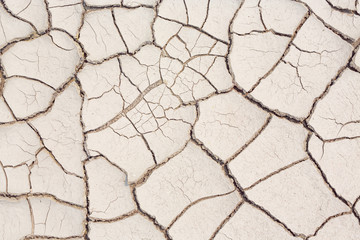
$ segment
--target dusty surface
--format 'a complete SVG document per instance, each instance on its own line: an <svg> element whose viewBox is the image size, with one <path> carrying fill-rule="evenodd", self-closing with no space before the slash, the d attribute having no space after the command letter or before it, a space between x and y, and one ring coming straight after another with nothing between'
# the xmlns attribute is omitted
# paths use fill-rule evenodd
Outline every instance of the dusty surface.
<svg viewBox="0 0 360 240"><path fill-rule="evenodd" d="M0 0L0 240L37 239L108 240L126 239L243 240L360 240L360 50L360 2L355 0L88 0Z"/></svg>

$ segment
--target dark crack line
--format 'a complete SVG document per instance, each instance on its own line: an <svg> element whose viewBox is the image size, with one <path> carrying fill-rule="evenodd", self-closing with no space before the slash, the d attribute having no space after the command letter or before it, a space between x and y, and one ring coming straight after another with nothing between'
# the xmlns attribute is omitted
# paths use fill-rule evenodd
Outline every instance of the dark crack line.
<svg viewBox="0 0 360 240"><path fill-rule="evenodd" d="M168 240L170 240L172 239L168 232L168 230L163 226L159 224L155 217L152 216L146 212L142 209L138 200L137 201L136 188L133 188L132 193L133 199L135 203L140 214L145 217L153 223L158 230L163 233L164 237Z"/></svg>
<svg viewBox="0 0 360 240"><path fill-rule="evenodd" d="M213 234L210 238L212 240L215 238L220 231L226 224L236 213L244 203L244 201L241 201L234 209L221 223L217 228Z"/></svg>
<svg viewBox="0 0 360 240"><path fill-rule="evenodd" d="M309 133L307 137L306 144L306 152L310 159L313 163L319 172L322 178L325 183L330 189L334 196L340 200L342 202L349 207L351 207L351 203L347 200L337 193L336 189L331 185L327 178L325 174L318 163L312 155L309 150L309 142L311 135L311 133Z"/></svg>
<svg viewBox="0 0 360 240"><path fill-rule="evenodd" d="M288 53L292 44L298 33L307 20L310 16L310 12L308 11L306 15L305 15L296 29L292 35L290 39L288 44L279 60L272 66L270 70L269 70L261 77L259 79L252 87L247 93L250 93L254 91L258 85L274 71L284 58Z"/></svg>

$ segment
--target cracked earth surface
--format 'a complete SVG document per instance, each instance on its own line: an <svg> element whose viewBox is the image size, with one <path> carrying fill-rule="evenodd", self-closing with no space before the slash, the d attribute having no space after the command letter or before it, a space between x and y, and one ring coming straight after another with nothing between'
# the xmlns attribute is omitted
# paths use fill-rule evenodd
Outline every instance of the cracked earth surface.
<svg viewBox="0 0 360 240"><path fill-rule="evenodd" d="M354 0L91 0L0 0L0 240L35 239L104 240L135 239L297 240L360 240L360 50L360 1Z"/></svg>

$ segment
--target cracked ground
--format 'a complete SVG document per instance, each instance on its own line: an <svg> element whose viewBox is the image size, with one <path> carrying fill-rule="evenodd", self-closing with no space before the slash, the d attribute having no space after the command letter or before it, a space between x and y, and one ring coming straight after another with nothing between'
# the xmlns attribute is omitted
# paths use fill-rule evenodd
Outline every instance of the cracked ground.
<svg viewBox="0 0 360 240"><path fill-rule="evenodd" d="M355 0L15 0L0 0L0 240L36 239L109 240L173 239L178 240L360 240L360 50L360 1Z"/></svg>

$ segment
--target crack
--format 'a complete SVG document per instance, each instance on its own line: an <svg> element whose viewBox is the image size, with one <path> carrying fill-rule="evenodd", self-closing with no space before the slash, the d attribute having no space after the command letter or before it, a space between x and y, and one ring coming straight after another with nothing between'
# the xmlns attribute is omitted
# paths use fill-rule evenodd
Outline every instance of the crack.
<svg viewBox="0 0 360 240"><path fill-rule="evenodd" d="M283 37L292 38L293 35L289 34L286 34L278 32L273 29L268 29L264 30L253 30L247 33L243 33L241 34L234 32L231 33L241 37L246 36L252 35L254 33L261 33L261 34L270 32L274 35Z"/></svg>
<svg viewBox="0 0 360 240"><path fill-rule="evenodd" d="M2 98L4 89L5 82L4 71L0 63L0 95Z"/></svg>
<svg viewBox="0 0 360 240"><path fill-rule="evenodd" d="M18 15L28 8L31 4L32 2L32 0L29 0L29 3L21 10L17 13L14 15Z"/></svg>
<svg viewBox="0 0 360 240"><path fill-rule="evenodd" d="M186 147L190 140L186 142L183 147L163 161L162 162L155 165L146 171L135 183L131 184L132 187L138 187L146 183L147 179L151 176L154 171L163 166L167 163L173 158L180 154Z"/></svg>
<svg viewBox="0 0 360 240"><path fill-rule="evenodd" d="M170 223L166 229L170 229L177 220L186 213L188 209L189 209L198 203L209 199L213 199L214 198L228 195L232 193L237 190L233 190L231 191L226 193L214 195L203 197L196 200L187 205Z"/></svg>
<svg viewBox="0 0 360 240"><path fill-rule="evenodd" d="M316 236L319 231L330 221L335 218L342 216L351 214L351 211L347 211L349 212L343 212L333 215L329 217L316 229L314 233L307 236L306 239L307 240L308 238Z"/></svg>
<svg viewBox="0 0 360 240"><path fill-rule="evenodd" d="M157 81L146 88L130 105L121 112L119 113L114 117L106 123L94 129L86 131L85 134L88 134L93 132L97 132L102 130L106 128L124 116L131 110L135 108L137 104L139 104L141 100L145 97L145 95L153 89L163 84L162 80L159 80Z"/></svg>
<svg viewBox="0 0 360 240"><path fill-rule="evenodd" d="M211 240L215 238L219 232L225 225L236 213L239 209L244 203L244 201L241 201L234 209L221 223L217 228L213 234L210 238Z"/></svg>
<svg viewBox="0 0 360 240"><path fill-rule="evenodd" d="M261 134L266 128L269 124L271 122L272 116L270 113L269 116L266 120L262 127L256 132L254 134L252 138L250 139L238 150L229 158L224 162L227 164L229 163L234 159L243 151Z"/></svg>
<svg viewBox="0 0 360 240"><path fill-rule="evenodd" d="M209 157L217 163L221 165L221 166L224 164L222 159L221 159L217 156L198 139L196 137L194 131L194 127L199 118L200 114L199 106L197 102L195 105L197 114L196 117L195 123L194 124L190 131L191 141L201 148Z"/></svg>
<svg viewBox="0 0 360 240"><path fill-rule="evenodd" d="M134 187L132 187L132 193L133 199L137 207L139 213L153 223L156 228L161 232L162 232L165 238L170 240L171 239L172 239L169 234L167 229L163 226L158 223L155 217L154 217L147 213L142 209L141 208L140 204L137 199L136 190L136 188Z"/></svg>
<svg viewBox="0 0 360 240"><path fill-rule="evenodd" d="M354 43L354 39L353 39L345 34L344 34L335 28L330 25L331 24L325 23L327 22L316 14L314 12L310 7L309 5L300 0L291 0L297 2L298 2L306 6L306 7L318 20L322 22L325 27L337 35L343 40L350 44L352 44Z"/></svg>
<svg viewBox="0 0 360 240"><path fill-rule="evenodd" d="M45 5L47 14L48 28L47 28L50 32L50 30L52 27L52 16L51 12L49 8L49 4L48 0L44 0Z"/></svg>
<svg viewBox="0 0 360 240"><path fill-rule="evenodd" d="M15 121L19 121L19 120L14 113L7 101L5 97L3 95L2 97L7 108L10 112L12 116L15 120Z"/></svg>
<svg viewBox="0 0 360 240"><path fill-rule="evenodd" d="M186 0L182 0L185 8L186 16L186 24L189 24L189 17L188 10L186 2Z"/></svg>
<svg viewBox="0 0 360 240"><path fill-rule="evenodd" d="M309 121L312 116L314 112L318 102L322 100L328 93L330 90L332 85L334 85L336 81L340 78L343 73L350 65L352 60L356 53L356 49L359 45L357 46L356 46L347 62L345 66L343 66L339 69L337 73L331 80L327 85L325 89L320 96L316 97L314 101L313 102L311 109L308 115L304 120L307 122L309 122ZM360 45L360 42L359 43Z"/></svg>
<svg viewBox="0 0 360 240"><path fill-rule="evenodd" d="M211 38L222 43L226 45L230 44L225 41L220 39L219 39L214 36L210 34L198 27L190 24L185 24L176 20L170 19L159 15L158 17L164 20L171 21L169 22L174 22L181 25L186 27L190 27L195 29Z"/></svg>
<svg viewBox="0 0 360 240"><path fill-rule="evenodd" d="M352 205L352 208L351 208L354 215L358 220L360 226L360 214L355 207L356 207L357 204L360 204L360 196L358 196Z"/></svg>
<svg viewBox="0 0 360 240"><path fill-rule="evenodd" d="M11 11L7 6L4 1L5 0L0 0L1 5L2 5L7 12L13 17L19 20L28 24L33 28L34 32L38 35L40 34L36 27L35 28L34 24L29 21L18 16Z"/></svg>
<svg viewBox="0 0 360 240"><path fill-rule="evenodd" d="M134 210L132 211L131 211L127 213L117 217L109 219L105 219L92 217L89 217L89 221L94 222L98 222L109 223L119 221L133 216L139 213L139 211L138 210Z"/></svg>
<svg viewBox="0 0 360 240"><path fill-rule="evenodd" d="M274 216L267 210L248 198L245 192L245 191L231 172L226 163L224 166L223 164L223 169L226 175L233 183L239 193L242 197L244 201L245 202L251 205L265 214L273 221L280 225L281 227L293 236L296 237L300 237L304 239L306 237L302 234L299 234L294 232L284 223Z"/></svg>
<svg viewBox="0 0 360 240"><path fill-rule="evenodd" d="M35 225L35 221L32 207L30 202L28 198L26 198L29 208L31 217L31 234L34 234Z"/></svg>
<svg viewBox="0 0 360 240"><path fill-rule="evenodd" d="M0 167L4 175L5 179L5 192L8 192L8 178L5 170L3 165L1 161L0 162Z"/></svg>
<svg viewBox="0 0 360 240"><path fill-rule="evenodd" d="M236 191L240 194L243 200L232 211L215 229L210 239L214 239L226 223L231 219L244 203L248 203L265 214L292 236L307 239L314 236L331 220L344 215L353 214L360 221L359 211L354 207L360 202L360 195L353 204L338 194L328 181L327 177L309 151L309 139L314 134L324 143L348 139L358 139L360 136L329 139L323 139L308 123L317 105L327 94L332 86L347 68L360 72L351 65L360 44L360 38L356 41L335 29L314 13L310 7L299 0L293 0L303 4L308 10L293 34L284 34L268 27L264 20L260 0L257 5L264 31L255 30L246 34L238 34L232 31L234 22L245 1L242 1L230 21L228 31L228 41L221 40L202 29L208 22L210 7L210 0L206 4L206 15L200 27L191 25L189 17L190 10L186 0L182 0L185 7L186 17L186 23L181 22L158 15L159 7L163 1L158 1L155 6L143 4L133 7L124 5L122 0L120 4L112 4L104 6L90 6L83 0L78 3L50 6L48 0L44 0L47 13L48 29L40 33L33 23L18 16L32 4L31 0L27 5L16 14L9 10L4 1L0 0L0 3L11 16L31 26L33 32L28 36L12 40L0 49L0 55L4 53L18 42L30 41L44 35L48 34L54 44L60 49L67 51L73 50L62 47L55 42L51 34L53 30L61 31L71 37L80 52L81 60L69 78L57 89L38 79L19 75L7 76L0 63L0 97L3 97L5 105L15 120L0 124L1 127L19 122L24 122L34 131L40 140L42 147L38 149L35 155L35 161L28 166L30 170L37 162L37 157L41 150L47 151L56 164L66 173L84 181L85 187L85 206L61 200L52 194L44 193L28 193L16 194L0 193L0 198L9 199L27 199L30 211L32 228L31 235L27 235L23 239L35 239L40 238L51 239L55 237L34 235L35 222L33 210L29 200L30 197L42 197L49 198L59 203L86 211L86 216L84 220L84 230L82 236L70 236L58 239L82 238L89 240L90 222L100 222L109 223L119 221L139 214L151 222L163 235L167 239L172 239L168 231L190 208L201 201L230 194ZM352 54L346 65L342 67L332 79L320 96L314 99L310 112L306 118L298 118L286 113L271 109L250 95L255 88L277 68L280 63L288 64L295 69L302 89L306 91L299 73L299 66L283 60L292 46L303 52L311 54L323 54L313 51L308 51L301 49L293 43L295 37L312 13L313 15L330 30L354 47ZM136 195L136 188L145 184L148 178L159 168L163 167L173 158L184 150L189 142L196 144L213 160L221 167L226 176L232 183L235 189L230 192L203 197L188 204L171 222L167 227L160 225L156 218L142 209ZM311 161L317 169L327 187L332 191L333 195L349 207L351 211L338 213L329 217L317 228L313 234L307 236L295 232L270 212L247 197L246 191L277 174L307 160ZM258 131L254 132L250 139L228 159L221 159L209 148L195 136L194 127L200 115L199 103L219 94L226 94L233 89L256 107L268 113L266 121ZM273 115L304 127L309 132L305 144L305 151L308 156L278 169L258 180L248 187L243 188L229 169L228 164L253 142L267 127L272 119ZM86 159L82 161L83 177L66 170L45 145L43 139L40 134L30 121L41 117L51 111L57 97L73 82L79 89L81 99L80 118L80 124L83 135L82 149L86 155ZM97 128L86 131L83 119L83 110L86 93L77 76L86 63L97 65L118 57L120 71L138 91L137 97L111 119ZM244 36L249 34L270 32L275 35L289 38L289 42L280 58L247 92L237 85L229 60L234 35ZM87 146L87 140L88 134L101 131L109 128L121 137L127 137L118 133L111 125L123 117L126 118L137 132L136 136L141 137L147 149L151 153L154 164L134 182L128 182L128 174L122 167L115 164L100 152L92 151L98 155L92 156ZM89 188L88 177L85 164L100 156L126 175L125 184L129 186L136 209L110 219L103 219L90 216L89 201ZM161 56L175 60L182 64L182 69L176 74L175 82L186 67L200 76L213 88L214 92L204 97L195 100L194 93L194 86L187 89L191 93L194 100L185 103L181 98L181 93L176 95L170 86L166 86L172 96L176 97L180 104L176 107L164 107L158 102L146 101L147 94L164 83L159 62L153 65L147 65L140 62L135 56L142 48L149 45L155 46L162 51ZM126 52L117 53L97 61L87 60L87 53L85 47L79 42L80 32L84 24L86 13L101 9L110 9L113 22L121 39L125 46ZM23 118L17 118L3 95L4 87L7 79L19 77L40 83L50 88L54 91L50 102L46 109ZM117 23L113 8L135 9L140 8L149 8L155 10L155 15L151 23L151 40L140 45L135 51L131 54ZM151 142L145 137L149 132L162 131L163 121L179 121L191 125L189 137L184 145L174 153L166 157L164 161L158 162L155 152L151 147ZM72 36L65 30L52 27L52 18L50 9L81 5L86 10L82 12L81 21L76 36ZM139 86L134 83L123 70L120 63L119 56L131 56L142 66L146 66L148 87L141 91ZM226 71L231 75L233 86L223 90L217 89L207 76L219 57L225 57ZM156 46L155 41L154 23L157 18L181 25L177 33L171 36L163 48ZM139 122L132 120L128 113L139 105L143 100L150 111L144 113L138 112L143 115L147 115L156 121L157 127L154 131L141 132L141 127L136 127ZM189 57L185 62L173 57L166 51L166 47L172 45L171 40L177 38L183 45ZM189 120L170 116L166 114L166 110L174 110L187 106L194 106L196 111L194 124ZM186 38L180 37L179 33L185 26L198 31L198 35L194 36L195 44L192 49L187 45ZM201 61L202 57L214 57L211 63L204 73L189 66L190 62L196 59ZM326 0L327 4L333 9L344 14L360 16L355 10L338 7ZM149 68L158 68L160 79L150 85ZM219 43L224 44L227 50L225 56L211 53ZM192 55L193 51L198 42L202 48L209 48L208 53ZM122 96L123 102L127 103L121 91L117 92L114 87L97 97L87 99L94 100L101 98L106 92L114 91ZM201 40L204 35L216 42L203 46ZM159 117L153 112L159 107L165 114ZM339 123L343 128L346 124L359 123L358 119L344 123ZM6 172L4 171L6 182L6 193L8 186ZM14 166L8 165L4 166L0 161L1 168ZM164 136L173 141L172 137L164 134ZM30 181L30 192L32 187ZM27 164L23 163L18 166Z"/></svg>
<svg viewBox="0 0 360 240"><path fill-rule="evenodd" d="M90 240L88 236L89 230L90 230L89 225L90 218L89 199L89 184L88 180L89 178L86 169L86 160L84 160L83 162L82 160L82 165L84 177L83 178L85 185L85 202L86 214L86 218L84 222L85 228L85 230L83 234L85 240ZM85 98L85 93L82 87L81 82L77 79L79 78L75 78L75 82L77 85L80 91L81 102L81 106L79 111L80 113L80 124L82 129L83 137L83 144L82 142L83 151L86 155L88 159L90 156L87 149L86 141L87 137L85 133L84 135L85 126L84 124L82 115L84 102Z"/></svg>
<svg viewBox="0 0 360 240"><path fill-rule="evenodd" d="M234 90L235 90L242 95L249 101L254 104L261 109L276 116L280 118L285 119L293 123L299 124L303 124L304 120L293 116L289 114L281 112L278 109L272 110L266 106L258 100L253 97L245 91L242 89L236 86L235 85Z"/></svg>
<svg viewBox="0 0 360 240"><path fill-rule="evenodd" d="M157 165L157 162L154 151L151 149L149 143L144 136L144 134L143 134L138 130L133 122L130 118L125 115L125 116L129 121L134 128L139 134L147 148L151 154L155 165L156 163Z"/></svg>
<svg viewBox="0 0 360 240"><path fill-rule="evenodd" d="M124 38L116 22L116 20L113 8L111 10L112 20L113 18L113 23L115 26L121 39L125 46L127 54L128 52L129 54L129 49L125 40L124 39Z"/></svg>
<svg viewBox="0 0 360 240"><path fill-rule="evenodd" d="M59 240L73 240L75 238L83 238L83 236L79 236L73 235L75 236L61 237L56 237L44 235L33 235L29 236L25 236L22 240L33 240L41 238L39 239Z"/></svg>
<svg viewBox="0 0 360 240"><path fill-rule="evenodd" d="M209 11L210 7L209 9L210 3L211 0L208 0L206 10L206 15L204 20L201 26L201 30L203 28L207 20L209 13Z"/></svg>
<svg viewBox="0 0 360 240"><path fill-rule="evenodd" d="M0 199L14 199L18 200L22 199L26 199L30 197L41 197L48 198L55 201L56 202L79 209L84 209L85 207L74 203L63 200L62 200L51 194L47 193L30 193L14 194L4 193L0 193Z"/></svg>
<svg viewBox="0 0 360 240"><path fill-rule="evenodd" d="M262 25L265 30L269 29L267 28L263 18L261 3L261 0L259 0L259 1L257 5L260 17L260 20Z"/></svg>
<svg viewBox="0 0 360 240"><path fill-rule="evenodd" d="M64 172L69 175L75 176L76 177L82 179L82 177L65 169L55 157L51 150L45 145L43 139L38 131L31 123L27 122L26 122L31 129L35 132L39 139L43 148L44 149L46 150L54 161L62 170ZM36 158L40 151L39 151L38 151L35 156ZM42 150L41 148L40 150Z"/></svg>
<svg viewBox="0 0 360 240"><path fill-rule="evenodd" d="M59 8L72 6L81 5L80 1L79 3L68 4L60 5L55 5L48 8L50 9L55 8Z"/></svg>
<svg viewBox="0 0 360 240"><path fill-rule="evenodd" d="M120 167L111 161L110 161L108 157L107 157L101 153L97 152L99 153L99 155L92 157L90 157L84 161L86 163L91 162L91 161L99 158L103 158L104 159L108 162L114 167L121 171L121 172L125 174L125 178L126 180L125 184L128 185L129 185L127 181L128 181L128 174L126 170Z"/></svg>
<svg viewBox="0 0 360 240"><path fill-rule="evenodd" d="M306 140L306 152L309 157L309 158L313 163L319 172L324 181L324 182L331 191L335 197L339 199L342 202L349 207L351 207L351 203L343 197L337 193L336 189L330 184L325 174L320 167L320 166L317 162L312 155L309 150L309 142L311 135L311 133L309 133Z"/></svg>
<svg viewBox="0 0 360 240"><path fill-rule="evenodd" d="M283 167L282 167L275 171L262 178L258 180L254 183L248 187L244 188L244 191L250 190L258 184L268 179L277 174L294 166L309 159L308 157L301 159Z"/></svg>
<svg viewBox="0 0 360 240"><path fill-rule="evenodd" d="M288 44L279 60L273 65L269 71L268 71L261 77L259 79L252 87L247 93L250 93L254 91L257 86L261 83L263 79L267 78L276 68L281 62L288 53L292 44L292 43L297 35L297 34L310 16L311 15L309 11L308 11L306 15L303 18L300 23L295 30L290 39Z"/></svg>
<svg viewBox="0 0 360 240"><path fill-rule="evenodd" d="M360 14L355 10L348 9L339 7L332 4L329 0L325 0L328 5L335 10L340 12L343 13L350 15L355 15L360 16ZM354 5L356 6L357 4L355 3ZM355 0L357 1L359 0Z"/></svg>

